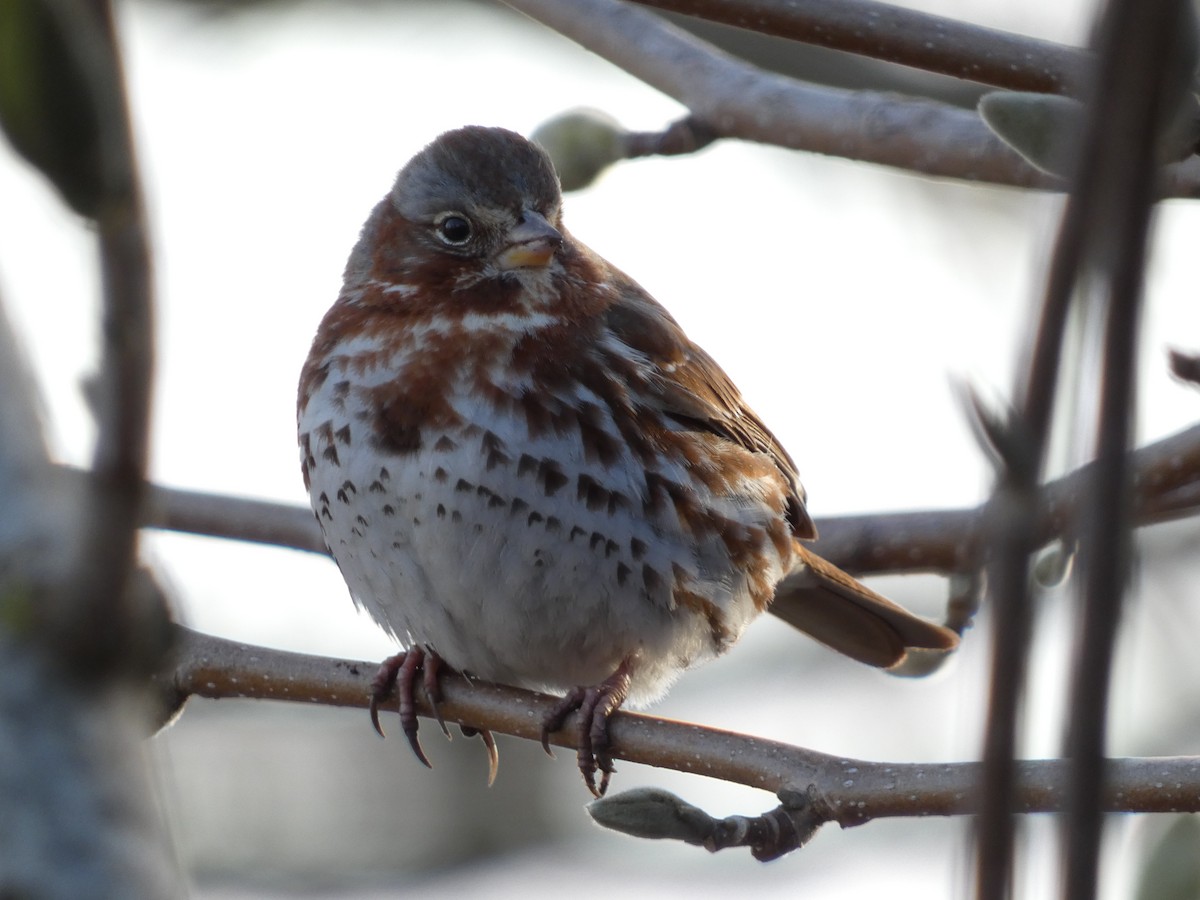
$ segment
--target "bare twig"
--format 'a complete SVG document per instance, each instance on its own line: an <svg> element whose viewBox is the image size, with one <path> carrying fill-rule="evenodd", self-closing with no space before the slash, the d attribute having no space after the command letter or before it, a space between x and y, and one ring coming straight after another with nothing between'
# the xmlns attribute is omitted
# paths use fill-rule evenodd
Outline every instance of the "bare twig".
<svg viewBox="0 0 1200 900"><path fill-rule="evenodd" d="M872 162L929 175L1025 187L1061 189L1062 183L1035 170L991 133L974 112L929 101L899 98L894 95L823 88L761 70L720 50L647 11L616 0L577 0L571 4L552 0L504 0L509 5L566 36L676 100L718 135ZM1168 167L1162 190L1168 196L1200 196L1200 158Z"/></svg>
<svg viewBox="0 0 1200 900"><path fill-rule="evenodd" d="M148 448L151 373L153 362L151 276L147 231L123 86L123 77L110 6L106 3L83 3L78 0L54 0L48 5L84 79L97 123L94 152L99 160L98 202L95 211L103 288L100 371L90 391L98 428L82 524L82 544L69 611L57 622L72 656L83 669L109 663L130 616L124 605L133 567Z"/></svg>
<svg viewBox="0 0 1200 900"><path fill-rule="evenodd" d="M21 42L23 52L5 63L6 101L20 100L29 131L38 132L37 122L52 123L25 146L75 209L96 219L104 280L103 367L97 389L98 438L92 476L82 484L51 465L42 443L32 379L0 313L0 574L0 896L171 898L181 893L177 870L140 744L146 717L124 677L145 660L133 608L146 594L129 589L144 481L149 369L149 272L126 108L109 3L78 0L46 0L5 11L6 43Z"/></svg>
<svg viewBox="0 0 1200 900"><path fill-rule="evenodd" d="M635 0L641 4L738 27L1008 89L1047 93L1066 93L1079 83L1091 57L1080 49L870 0L806 0L801 4L783 4L769 0Z"/></svg>
<svg viewBox="0 0 1200 900"><path fill-rule="evenodd" d="M1024 686L1032 622L1029 569L1031 555L1038 546L1033 532L1037 517L1037 481L1044 443L1024 447L1037 462L1027 466L1011 458L1000 461L996 490L986 507L984 526L990 558L987 565L988 597L994 607L987 714L983 743L981 814L976 823L976 897L980 900L1000 900L1007 896L1011 877L1013 841L1013 814L1017 808L1015 752L1018 714Z"/></svg>
<svg viewBox="0 0 1200 900"><path fill-rule="evenodd" d="M328 554L323 535L310 508L268 501L211 494L152 485L149 489L144 524L151 527L285 547L324 555Z"/></svg>
<svg viewBox="0 0 1200 900"><path fill-rule="evenodd" d="M1109 2L1096 33L1099 59L1092 102L1081 138L1084 151L1076 199L1092 208L1086 242L1089 267L1099 282L1096 298L1103 323L1095 476L1079 534L1084 577L1077 582L1077 632L1069 701L1070 715L1063 754L1071 760L1063 834L1066 851L1065 897L1071 900L1093 900L1097 890L1103 811L1098 795L1104 779L1105 740L1113 656L1129 571L1130 507L1127 450L1131 435L1139 314L1151 209L1156 195L1156 145L1175 112L1180 44L1195 40L1189 8L1180 0L1161 0L1153 5L1135 0ZM1188 79L1196 61L1186 60Z"/></svg>
<svg viewBox="0 0 1200 900"><path fill-rule="evenodd" d="M811 784L831 811L829 818L843 826L859 825L876 818L925 815L970 815L978 810L979 763L891 763L854 760L743 735L655 717L620 712L611 720L615 756L628 761L703 775L777 793L784 790L808 791ZM375 663L308 656L238 643L180 628L175 661L162 677L162 687L180 701L188 696L264 699L366 709ZM1102 802L1107 810L1129 812L1200 811L1200 758L1110 760ZM443 678L441 712L445 720L535 741L540 740L540 722L557 701L554 697L448 675ZM1054 760L1022 762L1018 765L1017 800L1023 813L1061 810L1066 763ZM563 730L551 736L555 746L574 747L574 716ZM417 690L419 713L430 716L426 696ZM487 768L481 758L479 781L484 782Z"/></svg>
<svg viewBox="0 0 1200 900"><path fill-rule="evenodd" d="M1188 353L1172 348L1169 352L1169 363L1171 373L1179 380L1195 385L1200 385L1200 354Z"/></svg>
<svg viewBox="0 0 1200 900"><path fill-rule="evenodd" d="M1006 428L1007 451L997 458L997 484L990 504L991 560L988 568L989 594L996 610L991 649L988 707L983 743L983 804L976 831L975 894L978 900L1003 900L1010 895L1013 869L1017 729L1021 698L1024 690L1033 618L1029 568L1037 543L1032 536L1037 522L1036 497L1048 442L1068 310L1083 249L1091 194L1085 191L1071 197L1063 213L1045 289L1024 364L1018 367L1017 407Z"/></svg>
<svg viewBox="0 0 1200 900"><path fill-rule="evenodd" d="M921 511L826 518L819 520L821 554L860 574L913 571L955 572L972 570L983 559L985 505L974 509ZM1200 426L1194 426L1132 452L1130 463L1134 479L1133 520L1136 525L1146 525L1200 512L1200 499L1188 490L1200 482ZM1036 519L1030 531L1035 549L1065 535L1086 494L1092 466L1087 465L1040 488Z"/></svg>
<svg viewBox="0 0 1200 900"><path fill-rule="evenodd" d="M970 571L980 563L983 551L983 523L987 507L830 517L819 519L821 554L861 575L921 571L950 573ZM318 526L310 510L294 505L150 486L144 526L268 544L323 554L327 552ZM1200 426L1195 426L1132 452L1130 464L1135 477L1134 523L1146 525L1200 512ZM1063 535L1085 493L1090 469L1088 465L1042 487L1033 538L1040 547ZM86 475L70 469L77 479Z"/></svg>
<svg viewBox="0 0 1200 900"><path fill-rule="evenodd" d="M627 132L624 137L626 158L635 158L654 155L659 156L682 155L693 153L711 144L718 136L701 120L689 115L672 123L663 130L654 132Z"/></svg>

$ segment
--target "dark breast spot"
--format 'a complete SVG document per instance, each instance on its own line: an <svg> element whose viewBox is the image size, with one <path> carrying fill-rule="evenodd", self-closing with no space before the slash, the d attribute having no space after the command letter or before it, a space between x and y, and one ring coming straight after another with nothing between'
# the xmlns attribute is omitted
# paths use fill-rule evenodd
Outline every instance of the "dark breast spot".
<svg viewBox="0 0 1200 900"><path fill-rule="evenodd" d="M547 497L553 496L556 492L568 483L568 478L562 471L560 466L555 460L543 459L538 465L537 479L543 484L544 492Z"/></svg>
<svg viewBox="0 0 1200 900"><path fill-rule="evenodd" d="M376 413L373 445L382 452L394 455L405 455L417 452L422 447L422 436L419 418L414 413L406 404L399 402L388 402L379 406Z"/></svg>
<svg viewBox="0 0 1200 900"><path fill-rule="evenodd" d="M630 567L623 562L618 562L616 570L617 580L618 586L623 587L632 573Z"/></svg>
<svg viewBox="0 0 1200 900"><path fill-rule="evenodd" d="M528 454L522 453L519 458L517 472L518 476L522 476L536 472L538 467L538 462L534 457Z"/></svg>
<svg viewBox="0 0 1200 900"><path fill-rule="evenodd" d="M663 584L663 579L660 573L648 564L644 564L642 568L642 573L643 587L648 594L653 595L661 591Z"/></svg>
<svg viewBox="0 0 1200 900"><path fill-rule="evenodd" d="M499 465L507 465L510 461L506 446L503 440L491 431L485 431L481 441L481 451L486 457L486 468L489 472Z"/></svg>

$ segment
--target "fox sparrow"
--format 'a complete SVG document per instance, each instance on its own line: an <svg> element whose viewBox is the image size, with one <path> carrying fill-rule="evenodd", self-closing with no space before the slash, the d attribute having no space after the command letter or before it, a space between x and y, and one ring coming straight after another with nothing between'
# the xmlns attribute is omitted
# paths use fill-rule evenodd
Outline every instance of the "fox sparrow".
<svg viewBox="0 0 1200 900"><path fill-rule="evenodd" d="M368 219L345 269L343 291L320 325L299 383L298 430L304 479L324 535L355 600L409 649L384 664L375 682L372 709L396 687L402 724L420 759L413 693L418 675L436 705L438 667L443 664L476 677L566 694L544 725L544 739L580 711L579 765L592 792L602 794L612 768L606 721L624 701L643 704L660 696L683 670L727 651L757 614L768 610L842 653L874 666L891 667L912 647L950 649L957 635L906 612L806 549L799 541L817 537L794 463L721 369L639 285L571 237L562 225L560 188L550 160L540 148L506 129L467 127L442 135L410 161ZM493 769L496 749L485 731Z"/></svg>

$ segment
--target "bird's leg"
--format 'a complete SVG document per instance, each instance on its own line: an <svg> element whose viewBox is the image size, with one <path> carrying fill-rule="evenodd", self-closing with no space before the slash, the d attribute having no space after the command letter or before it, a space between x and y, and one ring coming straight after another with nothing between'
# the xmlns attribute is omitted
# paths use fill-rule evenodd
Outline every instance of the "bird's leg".
<svg viewBox="0 0 1200 900"><path fill-rule="evenodd" d="M372 681L369 707L372 724L379 735L384 736L378 714L380 706L395 689L402 729L415 755L426 767L433 768L419 741L414 689L417 681L417 672L421 671L421 682L437 722L449 740L451 736L440 710L442 695L439 678L445 662L436 653L418 645L384 660ZM498 766L498 754L492 734L485 729L469 729L471 734L479 733L484 742L489 762L488 785L493 784Z"/></svg>
<svg viewBox="0 0 1200 900"><path fill-rule="evenodd" d="M577 763L586 785L595 797L602 797L606 791L614 769L610 751L609 720L626 699L630 690L632 662L627 657L610 676L598 685L587 687L577 687L567 694L544 720L542 730L542 744L547 753L551 752L549 746L549 734L561 729L567 717L578 709L580 716L580 731L577 756ZM597 786L595 776L598 770L602 775Z"/></svg>

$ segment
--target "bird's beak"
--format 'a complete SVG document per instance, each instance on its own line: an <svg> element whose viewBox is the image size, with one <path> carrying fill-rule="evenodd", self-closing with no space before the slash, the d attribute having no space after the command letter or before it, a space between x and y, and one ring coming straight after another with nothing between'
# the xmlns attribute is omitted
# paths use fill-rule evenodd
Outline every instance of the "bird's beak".
<svg viewBox="0 0 1200 900"><path fill-rule="evenodd" d="M508 232L506 245L497 256L498 267L504 270L523 268L540 268L548 265L563 242L562 234L541 214L531 210L525 210L519 223Z"/></svg>

